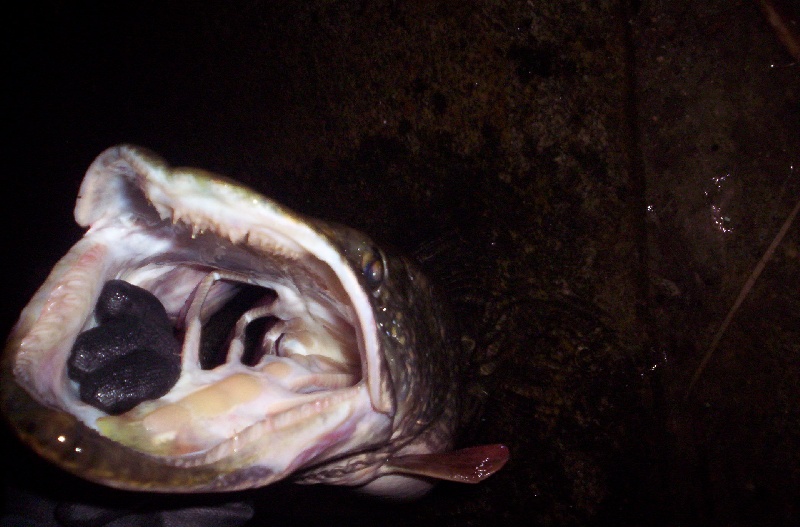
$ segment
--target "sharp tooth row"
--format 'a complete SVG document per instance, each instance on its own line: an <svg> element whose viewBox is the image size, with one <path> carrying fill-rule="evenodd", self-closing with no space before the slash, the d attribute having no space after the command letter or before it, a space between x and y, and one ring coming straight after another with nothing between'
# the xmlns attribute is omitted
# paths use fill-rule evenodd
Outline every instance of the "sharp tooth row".
<svg viewBox="0 0 800 527"><path fill-rule="evenodd" d="M265 253L297 260L305 256L306 251L284 235L277 232L255 226L243 221L232 211L215 208L211 214L199 207L195 208L177 205L161 217L170 217L173 224L182 223L190 228L193 238L208 232L227 239L235 244L241 243Z"/></svg>
<svg viewBox="0 0 800 527"><path fill-rule="evenodd" d="M190 227L193 238L203 234L207 231L213 232L228 239L234 243L238 243L244 240L248 237L249 233L248 229L216 221L212 218L208 217L201 212L189 209L176 209L172 209L171 220L173 224L182 223Z"/></svg>
<svg viewBox="0 0 800 527"><path fill-rule="evenodd" d="M236 221L231 222L219 221L220 219L210 218L203 213L199 211L188 209L176 209L171 210L171 220L173 224L182 223L190 227L193 237L204 234L208 231L216 234L229 240L234 243L243 243L248 244L251 233L248 226ZM263 241L257 245L262 249L267 249L271 252L287 255L293 254L273 243L264 243Z"/></svg>

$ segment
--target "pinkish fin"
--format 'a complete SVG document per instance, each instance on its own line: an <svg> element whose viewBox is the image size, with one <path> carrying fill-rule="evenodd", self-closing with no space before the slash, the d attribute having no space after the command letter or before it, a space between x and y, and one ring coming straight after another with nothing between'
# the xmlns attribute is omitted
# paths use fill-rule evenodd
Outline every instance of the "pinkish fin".
<svg viewBox="0 0 800 527"><path fill-rule="evenodd" d="M449 452L426 454L411 454L391 458L387 464L387 468L393 469L397 472L463 483L477 483L501 469L509 459L509 449L503 444L493 444L466 448Z"/></svg>

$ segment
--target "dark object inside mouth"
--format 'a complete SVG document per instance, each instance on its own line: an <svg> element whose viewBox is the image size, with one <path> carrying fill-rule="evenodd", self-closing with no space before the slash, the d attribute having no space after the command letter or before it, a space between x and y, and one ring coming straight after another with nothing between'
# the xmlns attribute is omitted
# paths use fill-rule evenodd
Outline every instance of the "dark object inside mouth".
<svg viewBox="0 0 800 527"><path fill-rule="evenodd" d="M95 315L99 325L127 316L136 318L163 328L167 330L171 329L171 323L163 305L156 296L144 289L119 279L114 279L106 282L99 296L95 310Z"/></svg>
<svg viewBox="0 0 800 527"><path fill-rule="evenodd" d="M95 307L95 315L98 325L79 334L73 347L68 362L68 376L79 385L80 400L113 416L126 412L144 401L161 398L174 386L181 374L181 347L164 307L157 297L145 289L121 280L110 280L104 285ZM272 304L278 296L272 289L248 284L239 284L236 291L202 325L199 354L200 368L210 370L225 363L235 325L245 313L256 307ZM265 316L254 320L246 327L241 362L246 366L255 366L264 356L263 336L280 321L276 316Z"/></svg>
<svg viewBox="0 0 800 527"><path fill-rule="evenodd" d="M145 400L156 399L167 393L177 382L181 369L180 345L173 335L169 319L161 302L150 292L121 280L110 280L103 286L94 311L99 325L78 335L67 363L68 376L79 384L79 394L82 401L111 415L124 413Z"/></svg>
<svg viewBox="0 0 800 527"><path fill-rule="evenodd" d="M80 397L82 401L104 411L110 415L119 415L132 409L145 400L156 399L166 394L178 380L181 371L179 362L164 360L162 352L146 349L137 349L109 362L86 377L80 384Z"/></svg>

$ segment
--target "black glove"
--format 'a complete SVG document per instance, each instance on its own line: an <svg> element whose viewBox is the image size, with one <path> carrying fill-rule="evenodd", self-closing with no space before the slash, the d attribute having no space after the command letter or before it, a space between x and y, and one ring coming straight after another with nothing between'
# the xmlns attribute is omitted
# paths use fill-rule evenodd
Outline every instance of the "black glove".
<svg viewBox="0 0 800 527"><path fill-rule="evenodd" d="M54 511L60 525L64 527L240 527L252 518L254 511L252 506L245 502L230 502L213 505L205 505L197 504L193 506L158 509L151 504L144 504L136 510L122 510L85 504L60 504Z"/></svg>
<svg viewBox="0 0 800 527"><path fill-rule="evenodd" d="M110 280L103 286L94 311L99 325L78 335L67 363L69 377L80 384L80 397L82 401L112 415L126 412L145 400L156 399L168 392L177 381L181 372L180 345L173 335L171 325L164 307L156 297L146 290L120 280Z"/></svg>
<svg viewBox="0 0 800 527"><path fill-rule="evenodd" d="M254 516L254 508L249 501L222 501L231 496L173 496L117 492L110 489L101 496L103 504L94 503L56 502L54 498L50 498L13 487L6 487L6 503L0 521L1 527L239 527L244 525ZM86 484L90 492L94 486Z"/></svg>

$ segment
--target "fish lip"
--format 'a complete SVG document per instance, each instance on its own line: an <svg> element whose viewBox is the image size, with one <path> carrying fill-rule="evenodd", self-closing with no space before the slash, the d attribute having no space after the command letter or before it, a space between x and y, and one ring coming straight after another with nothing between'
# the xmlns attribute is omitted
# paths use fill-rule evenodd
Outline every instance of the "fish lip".
<svg viewBox="0 0 800 527"><path fill-rule="evenodd" d="M200 230L212 231L234 243L244 243L260 250L275 250L275 241L255 229L245 228L249 220L253 226L257 222L250 217L256 210L262 221L280 223L279 234L293 233L280 246L289 256L299 259L301 254L309 253L335 271L354 311L362 369L361 380L372 411L390 418L394 411L394 400L387 394L388 376L369 296L361 284L360 278L341 252L329 238L312 227L313 222L249 190L222 177L187 169L171 169L161 158L139 147L121 145L104 151L90 167L82 184L75 210L75 219L91 233L118 221L154 223L168 219L173 222L184 222ZM32 311L24 312L10 339L4 358L3 373L5 377L13 370L15 385L30 386L28 379L32 374L18 364L16 348L36 346L31 341L30 328L39 322L48 291L44 291ZM37 419L47 419L61 412L46 407L33 411L36 402L58 407L54 389L52 393L36 389L27 415L38 415ZM16 412L7 401L17 392L4 381L3 402L5 412ZM45 451L52 447L40 442L37 450L50 459L64 465L63 458ZM146 201L144 205L135 201L140 198L126 191L128 185L140 190ZM96 291L84 302L90 313L96 299ZM119 487L138 488L140 483L116 482ZM193 488L207 490L218 483L206 482ZM102 267L104 260L98 255L97 261L90 259L92 264ZM201 186L197 187L197 175L206 175ZM72 429L88 428L77 420ZM83 435L97 434L101 443L104 437L90 430ZM207 206L208 200L216 200L214 208ZM62 370L59 378L48 382L63 382ZM36 426L36 420L27 422L28 427ZM246 214L240 210L245 204L249 208ZM86 253L92 252L93 247L87 247Z"/></svg>

